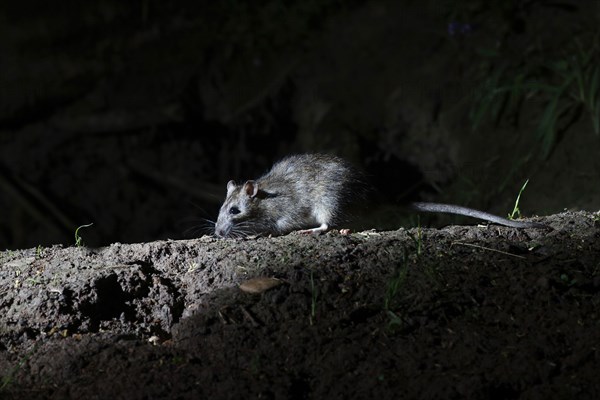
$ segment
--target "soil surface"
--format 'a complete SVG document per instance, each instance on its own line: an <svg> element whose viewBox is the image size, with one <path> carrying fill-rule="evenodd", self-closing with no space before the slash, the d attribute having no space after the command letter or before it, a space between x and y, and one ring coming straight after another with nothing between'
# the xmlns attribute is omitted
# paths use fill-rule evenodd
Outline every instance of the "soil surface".
<svg viewBox="0 0 600 400"><path fill-rule="evenodd" d="M584 212L569 212L539 219L554 229L518 229L493 226L451 226L441 229L403 229L387 232L369 231L344 235L335 230L317 237L292 234L283 237L220 241L209 236L194 240L112 245L96 249L58 246L0 253L0 397L10 399L264 398L268 399L405 398L599 398L598 384L600 329L600 215ZM273 282L274 287L257 294L247 292Z"/></svg>

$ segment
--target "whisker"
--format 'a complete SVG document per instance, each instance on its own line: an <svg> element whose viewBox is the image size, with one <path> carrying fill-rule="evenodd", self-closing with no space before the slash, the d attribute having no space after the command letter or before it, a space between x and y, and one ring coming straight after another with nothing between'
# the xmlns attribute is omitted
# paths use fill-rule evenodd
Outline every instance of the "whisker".
<svg viewBox="0 0 600 400"><path fill-rule="evenodd" d="M211 220L204 218L197 218L193 221L189 221L195 224L191 226L183 231L183 236L194 236L194 237L198 234L210 234L214 232L215 222Z"/></svg>

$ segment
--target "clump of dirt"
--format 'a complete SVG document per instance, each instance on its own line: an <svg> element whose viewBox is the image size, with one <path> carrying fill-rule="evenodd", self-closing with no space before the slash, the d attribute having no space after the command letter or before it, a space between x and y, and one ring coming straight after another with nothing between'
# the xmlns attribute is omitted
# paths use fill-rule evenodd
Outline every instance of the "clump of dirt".
<svg viewBox="0 0 600 400"><path fill-rule="evenodd" d="M600 300L600 215L577 211L543 218L553 229L516 229L494 226L452 226L441 229L415 229L386 232L367 231L343 236L335 231L317 237L297 235L239 240L218 240L208 237L195 240L113 245L99 249L51 247L0 253L0 394L7 399L120 398L407 398L594 398L598 396L597 372L600 366L597 348L600 338L598 307ZM278 278L277 284L258 295L239 290L241 283L260 277Z"/></svg>

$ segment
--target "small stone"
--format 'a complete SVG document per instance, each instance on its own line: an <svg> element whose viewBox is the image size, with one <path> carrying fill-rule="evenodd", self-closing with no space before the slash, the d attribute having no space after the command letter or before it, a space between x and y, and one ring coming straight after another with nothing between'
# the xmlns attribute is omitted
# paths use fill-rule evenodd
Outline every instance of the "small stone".
<svg viewBox="0 0 600 400"><path fill-rule="evenodd" d="M240 284L239 287L243 292L254 294L260 294L270 289L280 285L282 282L280 279L267 277L256 277L248 280Z"/></svg>

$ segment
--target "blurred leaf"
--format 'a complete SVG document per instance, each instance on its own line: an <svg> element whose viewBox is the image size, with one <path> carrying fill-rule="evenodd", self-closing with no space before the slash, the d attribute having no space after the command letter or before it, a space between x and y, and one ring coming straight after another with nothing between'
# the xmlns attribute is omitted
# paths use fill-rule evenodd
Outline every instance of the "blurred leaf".
<svg viewBox="0 0 600 400"><path fill-rule="evenodd" d="M493 58L500 57L500 53L496 49L488 48L477 48L476 51L477 54L484 57L488 57Z"/></svg>
<svg viewBox="0 0 600 400"><path fill-rule="evenodd" d="M544 159L548 156L554 143L556 134L556 122L558 102L560 98L557 94L547 106L541 118L536 131L536 136L542 140L542 152Z"/></svg>

